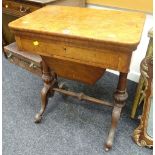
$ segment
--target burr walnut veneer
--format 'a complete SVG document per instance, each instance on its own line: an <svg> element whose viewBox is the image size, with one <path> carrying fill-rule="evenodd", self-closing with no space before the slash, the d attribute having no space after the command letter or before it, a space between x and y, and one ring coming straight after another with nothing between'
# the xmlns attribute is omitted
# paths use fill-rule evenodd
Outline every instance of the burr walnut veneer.
<svg viewBox="0 0 155 155"><path fill-rule="evenodd" d="M127 98L126 86L127 76L129 69L132 52L136 49L140 39L145 19L144 15L140 13L100 10L84 8L59 6L47 6L10 23L9 26L15 35L16 42L19 50L40 55L42 59L42 78L44 82L44 86L41 92L41 98L42 104L40 112L36 114L35 121L39 122L43 113L45 110L47 102L47 94L49 93L53 94L55 91L97 103L113 107L111 127L108 136L105 146L108 151L112 146L116 127L120 116L121 110L124 105ZM57 79L57 75L70 79L79 81L90 84L94 84L103 74L106 68L118 71L120 74L117 88L114 94L114 103L112 104L87 96L82 93L76 93L65 90L60 86L58 86Z"/></svg>

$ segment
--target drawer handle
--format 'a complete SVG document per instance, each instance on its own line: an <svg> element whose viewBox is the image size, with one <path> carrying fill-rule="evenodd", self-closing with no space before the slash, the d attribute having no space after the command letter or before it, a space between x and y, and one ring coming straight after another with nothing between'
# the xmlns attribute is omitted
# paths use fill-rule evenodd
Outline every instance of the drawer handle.
<svg viewBox="0 0 155 155"><path fill-rule="evenodd" d="M5 7L6 8L10 7L6 4Z"/></svg>
<svg viewBox="0 0 155 155"><path fill-rule="evenodd" d="M13 57L12 53L10 52L7 57L12 63L13 61L12 57Z"/></svg>
<svg viewBox="0 0 155 155"><path fill-rule="evenodd" d="M26 8L21 5L20 8L20 12L22 13L26 13L30 12L30 8L28 7Z"/></svg>
<svg viewBox="0 0 155 155"><path fill-rule="evenodd" d="M37 66L33 64L35 63L31 62L32 63L28 66L31 68L36 68Z"/></svg>
<svg viewBox="0 0 155 155"><path fill-rule="evenodd" d="M40 45L39 44L39 42L37 41L33 41L33 45L36 46Z"/></svg>
<svg viewBox="0 0 155 155"><path fill-rule="evenodd" d="M12 53L9 53L8 58L11 58L12 57Z"/></svg>

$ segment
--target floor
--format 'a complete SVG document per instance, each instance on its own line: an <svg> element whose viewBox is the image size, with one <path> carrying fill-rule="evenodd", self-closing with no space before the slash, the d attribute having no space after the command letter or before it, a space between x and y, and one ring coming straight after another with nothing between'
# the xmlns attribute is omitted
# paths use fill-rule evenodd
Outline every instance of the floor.
<svg viewBox="0 0 155 155"><path fill-rule="evenodd" d="M2 93L3 97L2 101L3 119L2 129L3 137L3 155L104 155L102 154L111 155L151 155L153 151L147 148L141 148L134 143L132 139L133 130L137 127L139 121L130 119L130 113L136 87L136 83L128 81L128 88L129 98L125 107L123 110L119 125L117 129L116 136L112 150L106 153L103 148L103 145L107 136L107 132L109 131L111 116L111 109L107 107L88 103L89 102L81 101L71 97L66 97L60 94L55 93L54 97L49 99L49 103L41 124L35 124L33 120L35 113L39 111L40 107L40 91L43 85L42 80L38 77L14 65L12 65L3 58L3 91ZM78 83L79 82L66 81L68 87L77 91L83 91L87 94L99 98L103 98L109 101L112 101L112 93L116 88L118 77L112 73L106 72L104 76L92 87Z"/></svg>

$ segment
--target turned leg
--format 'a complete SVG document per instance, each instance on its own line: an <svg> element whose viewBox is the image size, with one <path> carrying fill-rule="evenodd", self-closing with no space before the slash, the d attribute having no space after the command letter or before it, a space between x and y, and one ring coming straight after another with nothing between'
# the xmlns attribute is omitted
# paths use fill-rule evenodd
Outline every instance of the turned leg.
<svg viewBox="0 0 155 155"><path fill-rule="evenodd" d="M35 119L35 123L39 123L41 121L42 117L43 114L46 108L48 101L48 95L51 94L53 95L54 93L52 90L52 89L56 82L55 76L53 76L50 72L49 68L46 65L44 61L42 62L43 72L42 78L44 82L44 86L42 90L41 91L41 107L40 111L36 114Z"/></svg>
<svg viewBox="0 0 155 155"><path fill-rule="evenodd" d="M128 73L120 73L119 80L116 92L114 94L114 107L112 113L112 117L111 126L108 136L105 146L105 150L108 151L110 150L108 149L111 149L113 143L115 132L120 116L122 108L125 104L125 102L128 96L126 90L127 74Z"/></svg>

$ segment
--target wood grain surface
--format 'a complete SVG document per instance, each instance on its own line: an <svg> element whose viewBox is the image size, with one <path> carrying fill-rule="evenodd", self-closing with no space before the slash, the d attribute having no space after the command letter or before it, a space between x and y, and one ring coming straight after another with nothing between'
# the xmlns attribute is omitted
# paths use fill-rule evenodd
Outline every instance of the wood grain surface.
<svg viewBox="0 0 155 155"><path fill-rule="evenodd" d="M111 44L120 44L123 46L130 46L135 47L139 43L145 19L145 15L141 13L137 13L121 11L102 10L83 8L79 8L63 6L47 6L45 7L14 21L9 24L9 27L13 30L17 30L29 32L49 35L62 36L73 38L84 39L90 41L98 41Z"/></svg>

